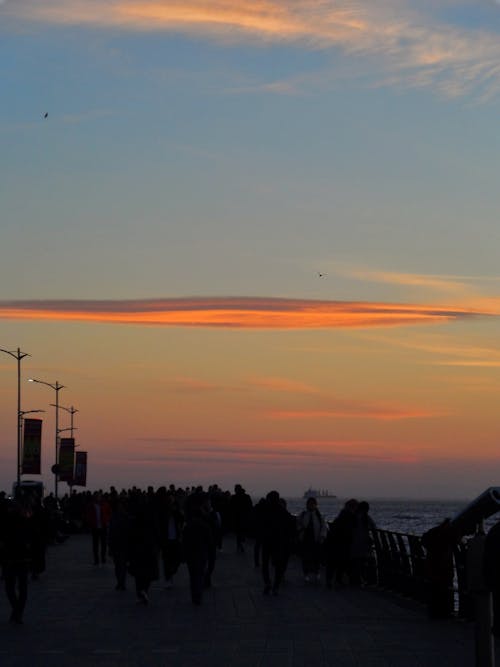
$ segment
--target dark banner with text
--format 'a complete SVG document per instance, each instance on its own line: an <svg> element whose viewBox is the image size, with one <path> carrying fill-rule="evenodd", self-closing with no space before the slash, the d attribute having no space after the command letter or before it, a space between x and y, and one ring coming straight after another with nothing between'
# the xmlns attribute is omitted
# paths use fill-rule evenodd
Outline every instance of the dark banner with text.
<svg viewBox="0 0 500 667"><path fill-rule="evenodd" d="M87 467L87 452L80 451L76 452L75 459L75 465L73 481L73 485L86 487Z"/></svg>
<svg viewBox="0 0 500 667"><path fill-rule="evenodd" d="M21 471L22 474L41 474L41 445L42 419L37 419L24 419L23 434L23 451Z"/></svg>
<svg viewBox="0 0 500 667"><path fill-rule="evenodd" d="M74 438L60 438L59 455L59 481L65 481L71 484L73 481L75 457L75 443Z"/></svg>

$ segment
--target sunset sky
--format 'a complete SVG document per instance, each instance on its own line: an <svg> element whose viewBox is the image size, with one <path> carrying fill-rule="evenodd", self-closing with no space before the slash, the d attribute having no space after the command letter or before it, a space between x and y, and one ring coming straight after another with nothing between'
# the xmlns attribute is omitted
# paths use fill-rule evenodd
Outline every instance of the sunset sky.
<svg viewBox="0 0 500 667"><path fill-rule="evenodd" d="M88 487L213 483L229 488L239 481L255 496L274 488L297 497L310 485L347 497L472 498L500 481L500 186L500 2L487 0L0 0L0 348L29 353L22 363L22 410L43 410L43 478L53 491L55 391L27 381L31 377L66 386L58 394L62 406L75 408L76 441L89 456ZM15 359L0 352L0 489L9 490L15 478L17 382ZM60 428L69 428L69 412L60 410Z"/></svg>

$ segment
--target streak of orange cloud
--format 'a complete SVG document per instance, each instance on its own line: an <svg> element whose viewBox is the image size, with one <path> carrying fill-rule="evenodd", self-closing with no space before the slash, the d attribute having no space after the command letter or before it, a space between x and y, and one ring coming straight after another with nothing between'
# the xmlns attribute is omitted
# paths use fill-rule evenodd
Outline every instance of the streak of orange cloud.
<svg viewBox="0 0 500 667"><path fill-rule="evenodd" d="M471 309L405 304L329 301L256 297L196 297L165 299L108 301L0 301L0 319L70 321L184 327L260 329L308 329L385 327L424 324L441 323L482 315L499 314Z"/></svg>

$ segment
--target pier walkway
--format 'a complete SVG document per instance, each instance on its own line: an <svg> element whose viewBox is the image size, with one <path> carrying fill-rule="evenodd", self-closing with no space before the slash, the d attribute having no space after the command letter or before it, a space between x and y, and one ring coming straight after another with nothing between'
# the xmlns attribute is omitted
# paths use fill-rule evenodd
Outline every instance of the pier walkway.
<svg viewBox="0 0 500 667"><path fill-rule="evenodd" d="M36 582L31 582L23 626L8 624L9 609L3 590L0 595L0 667L70 667L151 667L171 665L177 667L386 667L474 667L473 625L458 621L428 621L423 607L401 601L391 595L372 590L328 591L324 584L306 585L302 580L298 559L292 558L283 589L277 597L263 596L260 572L254 568L251 550L237 555L233 538L227 538L216 565L213 588L206 593L201 607L193 607L190 600L186 567L182 565L171 590L164 590L162 581L154 582L150 592L150 606L136 605L132 580L126 592L116 592L112 563L91 566L91 538L86 535L74 535L63 544L49 548L46 573Z"/></svg>

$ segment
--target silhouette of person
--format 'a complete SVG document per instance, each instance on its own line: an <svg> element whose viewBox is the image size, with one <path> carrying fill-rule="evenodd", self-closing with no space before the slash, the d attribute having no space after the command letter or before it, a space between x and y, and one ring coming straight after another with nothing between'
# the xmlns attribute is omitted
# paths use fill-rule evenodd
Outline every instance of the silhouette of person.
<svg viewBox="0 0 500 667"><path fill-rule="evenodd" d="M319 511L316 498L310 496L306 503L306 509L301 512L297 519L297 523L299 546L304 576L306 582L315 581L319 581L320 577L319 573L321 564L321 547L327 535L328 529L326 522L323 516Z"/></svg>
<svg viewBox="0 0 500 667"><path fill-rule="evenodd" d="M352 545L354 533L357 522L356 512L358 507L358 501L354 499L349 499L330 526L327 537L325 546L326 558L326 584L329 589L334 583L336 587L340 587L346 583L346 580L351 581L352 575Z"/></svg>
<svg viewBox="0 0 500 667"><path fill-rule="evenodd" d="M252 519L254 538L254 548L253 552L254 560L254 565L257 569L261 566L262 534L263 522L268 504L266 498L262 498L254 505Z"/></svg>
<svg viewBox="0 0 500 667"><path fill-rule="evenodd" d="M132 516L129 558L129 570L135 580L137 602L147 605L149 601L149 590L151 583L159 578L159 569L158 565L159 553L159 540L157 523L151 497L135 494L131 511Z"/></svg>
<svg viewBox="0 0 500 667"><path fill-rule="evenodd" d="M164 487L158 490L160 544L165 582L165 588L171 588L173 584L173 577L177 573L181 560L181 538L184 520L182 513L179 508L174 493L168 492Z"/></svg>
<svg viewBox="0 0 500 667"><path fill-rule="evenodd" d="M126 590L127 565L129 560L129 550L131 535L131 518L127 510L126 502L124 497L116 497L112 504L112 512L108 530L108 543L110 556L113 560L116 582L116 590L121 591Z"/></svg>
<svg viewBox="0 0 500 667"><path fill-rule="evenodd" d="M355 513L355 521L352 534L351 551L351 583L360 586L365 586L368 582L368 563L373 547L373 541L371 533L376 528L375 523L369 514L370 507L368 501L361 501L357 506Z"/></svg>
<svg viewBox="0 0 500 667"><path fill-rule="evenodd" d="M252 500L245 490L240 484L236 484L234 488L234 493L231 497L231 510L234 530L236 535L237 552L244 552L244 544L250 521L253 507Z"/></svg>
<svg viewBox="0 0 500 667"><path fill-rule="evenodd" d="M11 607L10 623L23 624L23 615L27 600L28 586L28 577L32 554L31 550L33 537L31 508L25 503L15 499L9 506L4 519L4 524L0 539L0 554L6 594Z"/></svg>
<svg viewBox="0 0 500 667"><path fill-rule="evenodd" d="M285 573L290 554L295 527L293 518L282 503L278 492L274 490L267 494L265 503L261 506L259 531L262 553L262 574L264 582L264 594L268 594L272 591L273 595L277 595ZM274 577L271 581L270 565L274 568Z"/></svg>
<svg viewBox="0 0 500 667"><path fill-rule="evenodd" d="M209 500L207 494L196 492L189 496L186 502L186 521L183 532L182 541L184 554L189 574L191 598L194 605L201 605L203 590L206 586L207 578L210 573L209 566L215 553L215 541L209 517L210 509Z"/></svg>
<svg viewBox="0 0 500 667"><path fill-rule="evenodd" d="M91 500L87 506L85 514L86 522L91 531L94 565L99 565L99 555L102 563L106 563L107 539L107 532L109 521L111 517L111 509L108 503L100 492L95 492L92 496Z"/></svg>

